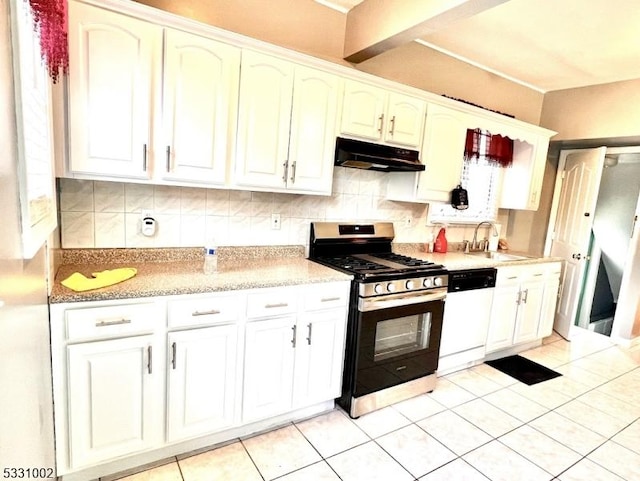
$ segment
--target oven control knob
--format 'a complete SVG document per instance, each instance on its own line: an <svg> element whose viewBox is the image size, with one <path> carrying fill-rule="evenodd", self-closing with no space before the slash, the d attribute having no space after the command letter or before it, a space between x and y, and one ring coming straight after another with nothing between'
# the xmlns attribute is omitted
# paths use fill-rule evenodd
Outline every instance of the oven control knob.
<svg viewBox="0 0 640 481"><path fill-rule="evenodd" d="M377 294L382 294L383 292L383 286L380 284L376 284L374 287L374 292Z"/></svg>
<svg viewBox="0 0 640 481"><path fill-rule="evenodd" d="M433 283L433 279L431 278L425 278L423 282L423 286L428 288L432 287Z"/></svg>
<svg viewBox="0 0 640 481"><path fill-rule="evenodd" d="M396 288L395 284L390 282L390 283L387 284L387 291L389 292L393 292L397 289Z"/></svg>
<svg viewBox="0 0 640 481"><path fill-rule="evenodd" d="M407 280L405 286L407 290L413 290L415 287L415 282L412 280Z"/></svg>
<svg viewBox="0 0 640 481"><path fill-rule="evenodd" d="M434 280L434 285L439 287L443 285L443 281L441 277L436 277Z"/></svg>

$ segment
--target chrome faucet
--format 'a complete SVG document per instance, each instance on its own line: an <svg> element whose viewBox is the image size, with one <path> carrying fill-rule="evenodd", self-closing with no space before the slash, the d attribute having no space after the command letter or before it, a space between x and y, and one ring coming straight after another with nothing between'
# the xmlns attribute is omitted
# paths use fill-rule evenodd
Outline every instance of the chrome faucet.
<svg viewBox="0 0 640 481"><path fill-rule="evenodd" d="M488 241L484 240L479 242L477 239L477 234L479 227L483 224L487 224L493 228L493 236L498 236L499 235L496 227L494 223L490 221L482 221L476 225L474 232L473 239L469 248L471 250L477 251L480 250L488 250Z"/></svg>

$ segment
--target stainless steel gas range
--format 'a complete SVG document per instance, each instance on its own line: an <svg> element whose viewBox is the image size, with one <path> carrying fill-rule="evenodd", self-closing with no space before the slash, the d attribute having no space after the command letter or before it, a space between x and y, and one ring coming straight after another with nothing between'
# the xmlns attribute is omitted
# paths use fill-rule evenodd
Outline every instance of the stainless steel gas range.
<svg viewBox="0 0 640 481"><path fill-rule="evenodd" d="M314 222L310 230L309 259L353 275L349 312L342 394L337 402L354 418L366 413L435 389L444 306L448 282L448 272L442 265L393 253L391 245L394 235L393 223L373 223L369 224L349 223Z"/></svg>

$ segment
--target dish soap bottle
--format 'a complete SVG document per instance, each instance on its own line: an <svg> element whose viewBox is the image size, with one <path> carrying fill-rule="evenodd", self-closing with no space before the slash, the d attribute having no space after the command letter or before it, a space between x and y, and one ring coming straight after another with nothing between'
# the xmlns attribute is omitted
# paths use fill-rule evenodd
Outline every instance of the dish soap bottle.
<svg viewBox="0 0 640 481"><path fill-rule="evenodd" d="M205 248L204 258L203 271L205 275L211 275L217 272L218 268L218 264L217 249L214 245L210 245Z"/></svg>
<svg viewBox="0 0 640 481"><path fill-rule="evenodd" d="M446 253L448 245L445 232L445 228L441 228L435 240L434 247L434 252L439 253Z"/></svg>

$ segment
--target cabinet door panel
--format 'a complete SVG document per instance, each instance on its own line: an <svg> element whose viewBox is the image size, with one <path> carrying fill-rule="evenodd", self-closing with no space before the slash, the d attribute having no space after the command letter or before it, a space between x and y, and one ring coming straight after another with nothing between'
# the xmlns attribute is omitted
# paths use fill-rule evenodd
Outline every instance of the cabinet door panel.
<svg viewBox="0 0 640 481"><path fill-rule="evenodd" d="M159 72L162 32L160 27L122 15L72 1L69 6L69 35L70 57L69 88L69 129L70 171L75 172L101 174L120 177L147 177L147 157L150 152L151 107L154 94L153 77Z"/></svg>
<svg viewBox="0 0 640 481"><path fill-rule="evenodd" d="M336 398L341 393L342 366L346 320L345 309L337 309L304 316L298 324L298 339L296 351L295 391L294 406L303 406Z"/></svg>
<svg viewBox="0 0 640 481"><path fill-rule="evenodd" d="M169 341L170 357L168 383L168 440L173 441L213 432L232 425L234 421L235 383L237 348L237 328L234 324L216 327L169 333Z"/></svg>
<svg viewBox="0 0 640 481"><path fill-rule="evenodd" d="M486 351L489 352L512 346L513 336L515 325L515 321L518 309L517 302L519 289L516 285L511 287L495 288L491 311L491 317L487 339L486 347Z"/></svg>
<svg viewBox="0 0 640 481"><path fill-rule="evenodd" d="M297 66L295 72L289 152L289 169L287 183L289 188L330 193L331 188L335 148L338 94L340 83L338 77L305 67Z"/></svg>
<svg viewBox="0 0 640 481"><path fill-rule="evenodd" d="M521 297L522 301L520 305L514 335L514 344L535 340L537 336L543 300L544 284L541 282L526 282L521 285Z"/></svg>
<svg viewBox="0 0 640 481"><path fill-rule="evenodd" d="M419 200L449 201L451 190L460 183L464 154L464 149L467 127L465 114L445 107L429 104L427 111L426 122L422 152L422 161L427 169L419 174L417 193Z"/></svg>
<svg viewBox="0 0 640 481"><path fill-rule="evenodd" d="M353 81L346 81L342 114L341 129L341 133L348 134L368 139L377 140L381 139L385 121L384 116L386 100L386 92L379 88Z"/></svg>
<svg viewBox="0 0 640 481"><path fill-rule="evenodd" d="M159 441L158 426L161 426L161 415L156 408L162 398L161 369L154 369L162 363L153 360L151 348L155 347L151 335L132 338L120 339L69 346L67 351L68 373L70 462L73 467L84 466L147 448ZM160 354L156 347L155 352Z"/></svg>
<svg viewBox="0 0 640 481"><path fill-rule="evenodd" d="M164 178L221 184L225 182L226 164L235 136L237 89L240 61L240 49L191 34L166 29L165 36L165 61L163 107L164 143L158 147L165 155L164 162L159 162Z"/></svg>
<svg viewBox="0 0 640 481"><path fill-rule="evenodd" d="M243 423L262 419L285 412L290 409L292 402L293 376L295 348L292 340L295 334L294 327L296 323L294 315L280 318L251 322L246 325L243 406Z"/></svg>
<svg viewBox="0 0 640 481"><path fill-rule="evenodd" d="M554 277L545 281L542 307L540 314L540 319L537 337L542 338L552 335L559 289L559 277Z"/></svg>
<svg viewBox="0 0 640 481"><path fill-rule="evenodd" d="M240 185L283 188L285 184L285 167L288 157L288 146L293 84L293 64L274 58L249 51L243 51L240 87L237 150L236 183Z"/></svg>
<svg viewBox="0 0 640 481"><path fill-rule="evenodd" d="M389 98L388 118L384 136L386 142L417 148L420 144L422 137L425 115L426 104L422 100L398 94L392 93Z"/></svg>

